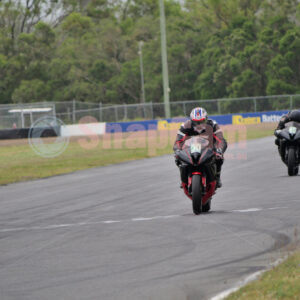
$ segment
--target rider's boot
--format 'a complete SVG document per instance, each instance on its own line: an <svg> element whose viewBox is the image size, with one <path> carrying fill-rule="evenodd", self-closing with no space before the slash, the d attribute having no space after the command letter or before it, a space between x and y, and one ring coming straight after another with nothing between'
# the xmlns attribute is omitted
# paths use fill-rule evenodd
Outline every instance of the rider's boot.
<svg viewBox="0 0 300 300"><path fill-rule="evenodd" d="M217 188L221 188L222 187L221 174L222 167L223 163L223 160L218 160L216 163L216 179L217 183L216 186Z"/></svg>
<svg viewBox="0 0 300 300"><path fill-rule="evenodd" d="M187 170L186 168L181 166L180 168L179 166L180 173L180 177L181 181L180 188L182 189L184 184L188 185L187 184L188 180Z"/></svg>
<svg viewBox="0 0 300 300"><path fill-rule="evenodd" d="M220 175L222 174L218 173L216 175L216 179L217 183L216 186L217 188L221 188L222 186L221 176Z"/></svg>

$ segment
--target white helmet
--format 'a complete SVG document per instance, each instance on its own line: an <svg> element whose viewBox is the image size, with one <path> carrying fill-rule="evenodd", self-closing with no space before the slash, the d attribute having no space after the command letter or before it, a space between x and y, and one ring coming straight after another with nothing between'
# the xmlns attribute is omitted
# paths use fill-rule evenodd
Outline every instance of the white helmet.
<svg viewBox="0 0 300 300"><path fill-rule="evenodd" d="M192 109L190 116L191 121L196 124L199 123L205 123L207 121L207 117L208 117L207 113L205 109L200 107L199 107Z"/></svg>

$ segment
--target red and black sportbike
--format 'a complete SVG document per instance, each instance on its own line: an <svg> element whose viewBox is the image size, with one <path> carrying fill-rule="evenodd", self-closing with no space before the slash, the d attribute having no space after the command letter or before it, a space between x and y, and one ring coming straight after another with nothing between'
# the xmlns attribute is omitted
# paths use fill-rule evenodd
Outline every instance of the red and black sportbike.
<svg viewBox="0 0 300 300"><path fill-rule="evenodd" d="M176 150L176 155L180 161L182 170L187 175L188 183L182 183L182 186L187 197L189 197L192 201L194 214L198 215L203 212L208 212L211 208L211 201L216 189L216 179L215 154L210 144L209 140L200 136L195 136L185 141L182 150Z"/></svg>

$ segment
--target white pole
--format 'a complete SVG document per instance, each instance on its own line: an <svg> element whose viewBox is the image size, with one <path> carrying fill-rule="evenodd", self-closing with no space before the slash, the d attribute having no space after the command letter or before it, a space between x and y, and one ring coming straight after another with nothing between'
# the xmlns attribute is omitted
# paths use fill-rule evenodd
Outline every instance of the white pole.
<svg viewBox="0 0 300 300"><path fill-rule="evenodd" d="M141 88L142 96L141 100L143 100L140 102L145 103L146 101L145 96L144 79L143 61L142 46L143 48L143 41L140 41L139 44L139 51L138 53L140 57L140 65L141 81Z"/></svg>
<svg viewBox="0 0 300 300"><path fill-rule="evenodd" d="M166 118L170 118L171 116L170 110L169 95L170 90L169 85L168 67L167 58L167 51L166 32L165 15L164 4L164 0L159 0L160 4L160 19L161 39L161 48L163 76L163 82L164 98L165 114Z"/></svg>

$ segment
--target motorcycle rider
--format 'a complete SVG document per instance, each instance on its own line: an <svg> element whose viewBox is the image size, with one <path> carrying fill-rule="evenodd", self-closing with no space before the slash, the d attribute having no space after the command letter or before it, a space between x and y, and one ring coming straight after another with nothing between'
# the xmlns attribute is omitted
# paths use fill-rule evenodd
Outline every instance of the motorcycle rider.
<svg viewBox="0 0 300 300"><path fill-rule="evenodd" d="M216 121L209 119L205 108L197 107L192 110L190 115L190 119L183 123L178 131L176 140L173 149L174 151L181 150L184 143L189 137L194 136L200 135L204 132L213 132L214 149L216 154L216 170L217 188L222 188L221 175L221 170L224 160L224 154L227 148L227 143L223 135L223 133ZM181 179L182 184L187 184L188 179L188 175L184 166L182 166L180 161L175 153L175 164L179 167L180 171ZM211 126L210 131L208 126Z"/></svg>
<svg viewBox="0 0 300 300"><path fill-rule="evenodd" d="M278 125L274 133L274 134L276 137L275 143L278 147L278 150L280 155L283 162L285 162L285 149L284 145L282 141L278 136L279 132L283 129L285 128L285 124L289 122L296 122L300 124L300 110L291 110L293 111L289 111L288 114L283 115L280 120Z"/></svg>

